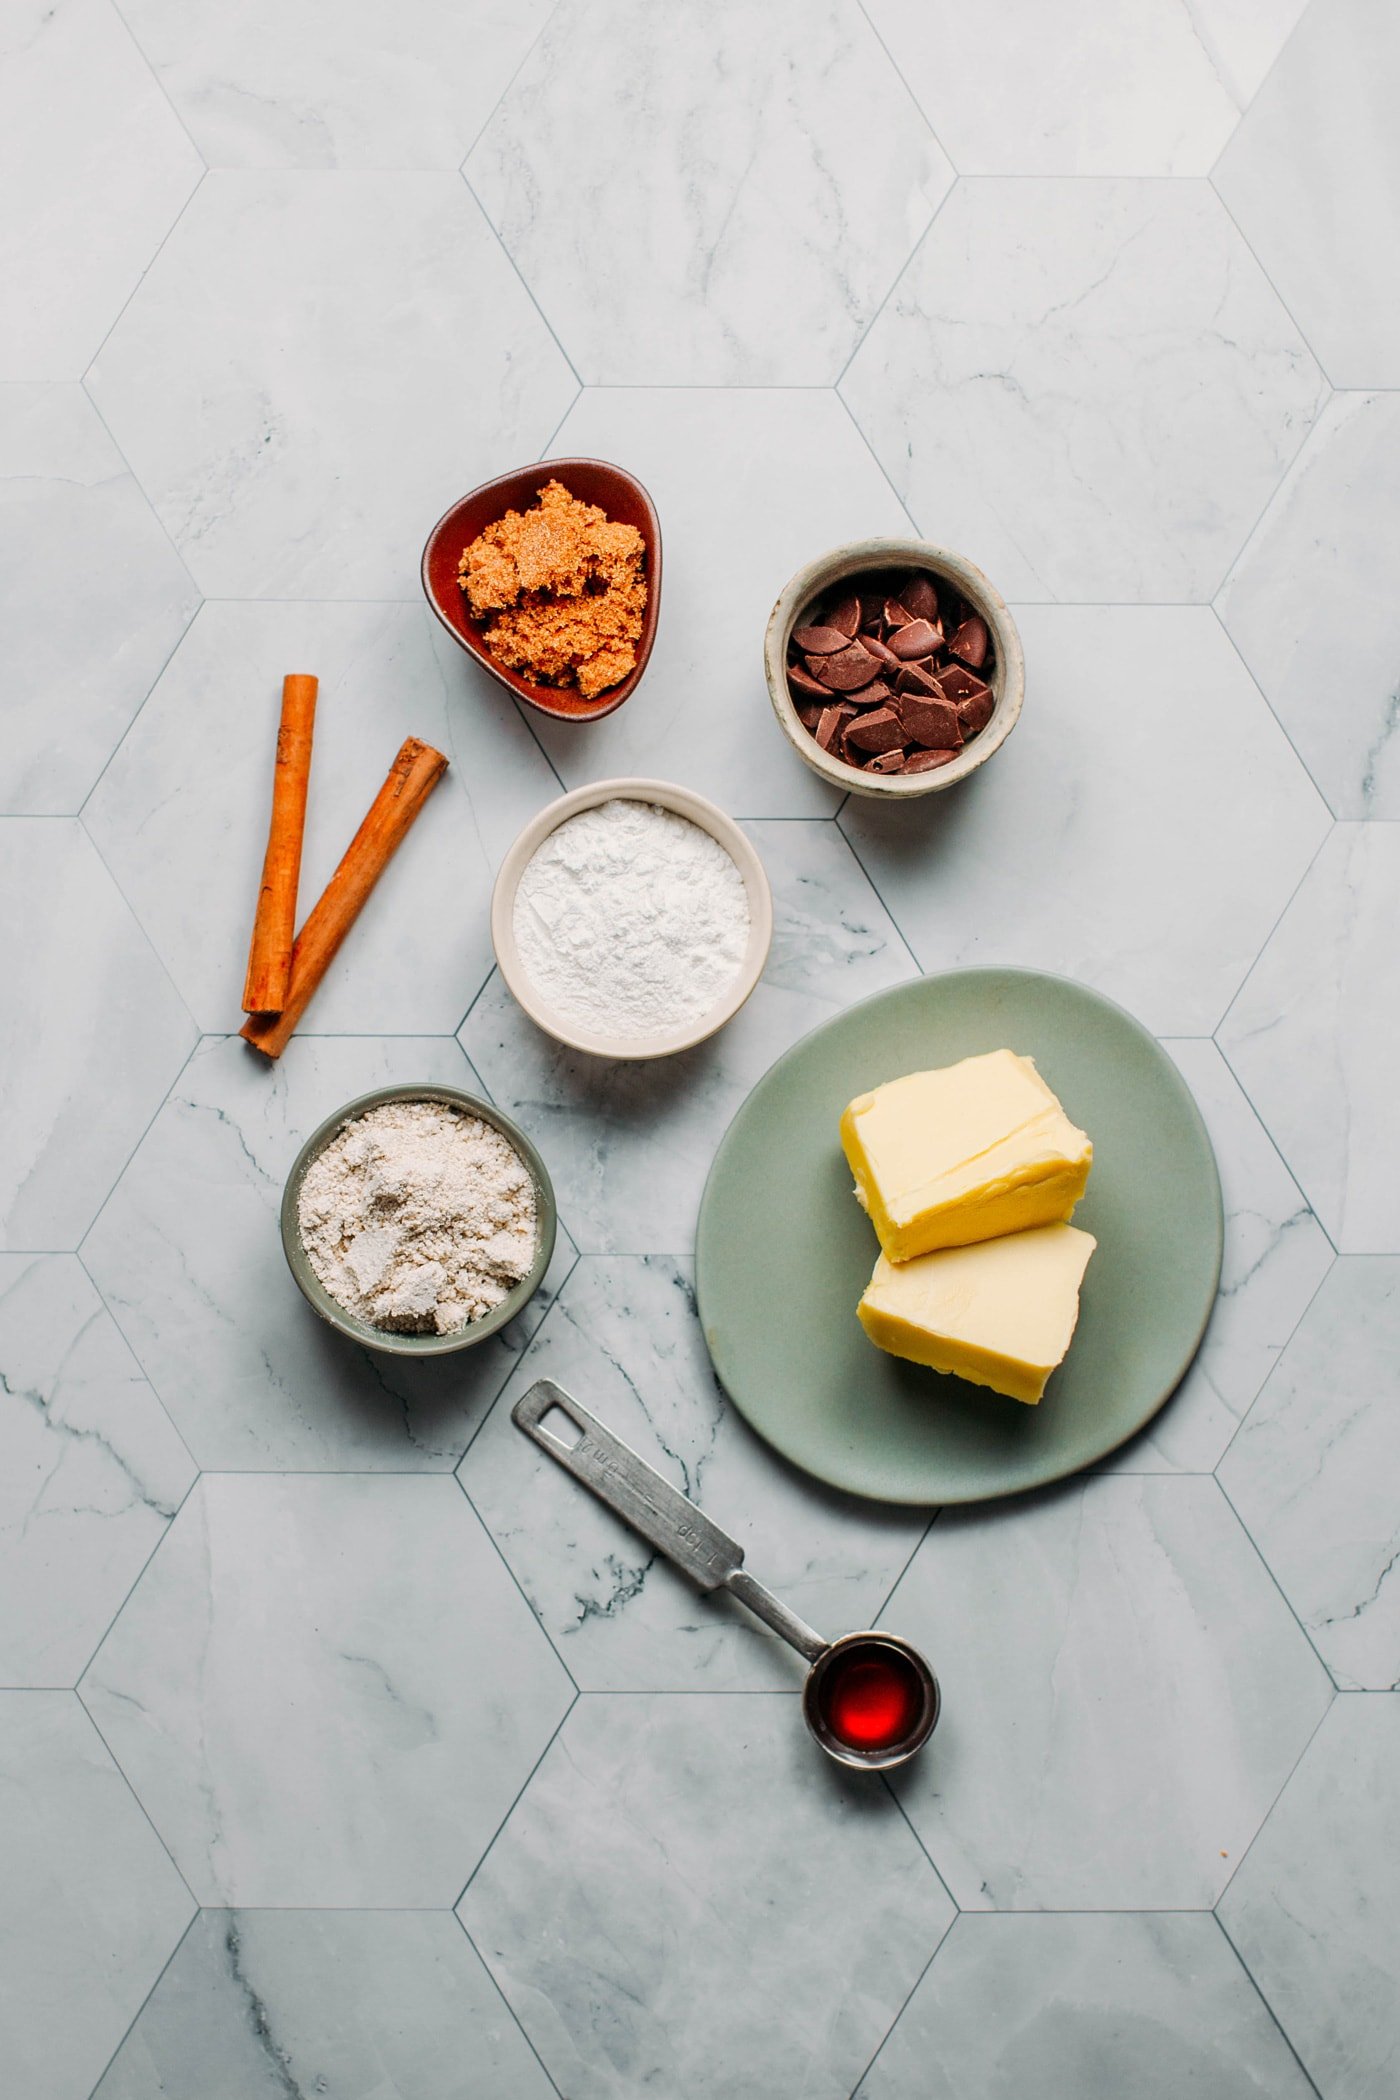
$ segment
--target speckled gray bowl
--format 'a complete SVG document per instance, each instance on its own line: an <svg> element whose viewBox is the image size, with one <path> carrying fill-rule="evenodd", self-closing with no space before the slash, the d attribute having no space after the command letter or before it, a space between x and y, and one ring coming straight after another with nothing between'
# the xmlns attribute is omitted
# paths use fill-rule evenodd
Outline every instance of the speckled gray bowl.
<svg viewBox="0 0 1400 2100"><path fill-rule="evenodd" d="M301 1148L285 1184L280 1215L283 1248L295 1281L312 1309L333 1328L359 1344L388 1354L423 1357L452 1353L486 1339L519 1314L541 1284L554 1251L557 1228L557 1208L549 1174L536 1148L514 1122L490 1104L466 1092L441 1085L423 1083L382 1088L352 1099L321 1124ZM374 1108L392 1101L438 1101L474 1116L498 1129L514 1148L530 1170L536 1194L538 1245L533 1267L500 1304L482 1317L449 1334L408 1334L382 1330L354 1317L331 1296L314 1272L299 1233L298 1208L302 1180L312 1160L350 1122Z"/></svg>

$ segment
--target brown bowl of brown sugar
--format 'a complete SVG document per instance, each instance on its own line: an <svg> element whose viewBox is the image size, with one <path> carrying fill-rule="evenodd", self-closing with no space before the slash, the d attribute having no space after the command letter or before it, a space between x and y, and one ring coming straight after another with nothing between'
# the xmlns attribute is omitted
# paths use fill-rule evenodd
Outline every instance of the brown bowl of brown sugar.
<svg viewBox="0 0 1400 2100"><path fill-rule="evenodd" d="M662 559L659 519L648 492L636 477L613 463L587 458L562 458L537 463L483 484L454 504L431 531L421 560L422 583L430 608L458 644L511 693L553 719L584 722L610 715L630 697L645 671L655 638L660 602Z"/></svg>

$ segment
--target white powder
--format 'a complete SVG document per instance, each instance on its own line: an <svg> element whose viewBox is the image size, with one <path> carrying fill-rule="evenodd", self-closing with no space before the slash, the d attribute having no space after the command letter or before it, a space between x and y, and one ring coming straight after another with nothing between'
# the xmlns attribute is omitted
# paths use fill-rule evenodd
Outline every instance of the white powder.
<svg viewBox="0 0 1400 2100"><path fill-rule="evenodd" d="M533 1265L538 1242L534 1186L526 1165L503 1135L483 1121L446 1104L428 1100L385 1103L350 1122L315 1158L303 1178L298 1213L302 1240L317 1278L346 1310L371 1325L392 1331L445 1334L456 1331L498 1304Z"/></svg>
<svg viewBox="0 0 1400 2100"><path fill-rule="evenodd" d="M542 1001L562 1022L600 1033L639 1039L702 1018L739 975L748 943L750 919L745 881L731 857L705 829L667 809L640 801L614 799L568 818L546 839L525 867L516 891L513 928L521 963Z"/></svg>

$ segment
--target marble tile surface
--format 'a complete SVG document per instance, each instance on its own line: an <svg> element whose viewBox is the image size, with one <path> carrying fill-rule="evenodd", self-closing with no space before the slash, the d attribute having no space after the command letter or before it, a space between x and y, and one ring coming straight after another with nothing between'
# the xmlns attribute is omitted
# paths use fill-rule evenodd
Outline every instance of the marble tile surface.
<svg viewBox="0 0 1400 2100"><path fill-rule="evenodd" d="M199 604L193 584L87 397L77 385L0 387L0 567L6 579L0 622L9 693L0 762L0 808L11 814L51 815L76 813Z"/></svg>
<svg viewBox="0 0 1400 2100"><path fill-rule="evenodd" d="M1334 1259L1329 1242L1213 1042L1177 1040L1166 1045L1190 1086L1210 1135L1221 1177L1225 1219L1225 1242L1220 1291L1202 1347L1166 1408L1130 1444L1105 1462L1104 1470L1130 1472L1205 1472L1217 1465Z"/></svg>
<svg viewBox="0 0 1400 2100"><path fill-rule="evenodd" d="M911 537L914 527L835 394L811 389L587 388L567 415L551 449L558 454L625 458L653 495L664 523L663 616L644 684L618 713L582 732L571 725L541 723L538 734L569 787L612 774L680 780L745 818L829 815L842 799L796 757L775 721L766 690L761 646L773 602L796 570L829 548L863 536Z"/></svg>
<svg viewBox="0 0 1400 2100"><path fill-rule="evenodd" d="M23 2100L85 2100L194 1914L194 1902L86 1714L71 1693L59 1691L0 1691L0 1920L0 2060L7 2090Z"/></svg>
<svg viewBox="0 0 1400 2100"><path fill-rule="evenodd" d="M448 1913L326 1910L207 1910L196 1920L95 2092L98 2100L305 2100L324 2095L344 2100L551 2100L553 2088L458 1923Z"/></svg>
<svg viewBox="0 0 1400 2100"><path fill-rule="evenodd" d="M200 1902L217 1906L450 1907L568 1707L573 1688L454 1480L348 1476L208 1475L194 1488L133 1597L86 1672L79 1693Z"/></svg>
<svg viewBox="0 0 1400 2100"><path fill-rule="evenodd" d="M0 1685L69 1686L75 1682L195 1478L195 1466L76 1257L0 1255L0 1655Z"/></svg>
<svg viewBox="0 0 1400 2100"><path fill-rule="evenodd" d="M1334 396L1231 573L1217 602L1221 617L1334 812L1343 818L1400 817L1400 622L1392 589L1388 552L1400 523L1400 402L1391 394Z"/></svg>
<svg viewBox="0 0 1400 2100"><path fill-rule="evenodd" d="M1345 1689L1396 1689L1400 1682L1400 1506L1394 1487L1400 1472L1400 1425L1394 1400L1400 1380L1400 1261L1347 1255L1332 1269L1220 1468L1220 1480L1338 1684Z"/></svg>
<svg viewBox="0 0 1400 2100"><path fill-rule="evenodd" d="M332 10L260 0L232 12L211 0L123 0L124 17L209 167L454 169L490 114L549 13L549 0L393 0L339 0Z"/></svg>
<svg viewBox="0 0 1400 2100"><path fill-rule="evenodd" d="M432 524L468 488L542 450L575 393L575 380L481 214L455 174L299 171L210 174L89 371L88 387L194 577L206 594L233 597L419 598L418 557Z"/></svg>
<svg viewBox="0 0 1400 2100"><path fill-rule="evenodd" d="M1214 183L1337 387L1393 387L1400 383L1400 287L1387 261L1400 231L1400 145L1391 116L1400 82L1400 18L1383 0L1314 0L1215 167Z"/></svg>
<svg viewBox="0 0 1400 2100"><path fill-rule="evenodd" d="M469 181L587 384L832 384L951 183L953 170L854 0L773 0L760 11L733 0L681 0L661 11L640 0L562 0L464 166Z"/></svg>
<svg viewBox="0 0 1400 2100"><path fill-rule="evenodd" d="M1313 2090L1234 1952L1212 1918L1169 1913L959 1917L858 2090L857 2100L1006 2100L1083 2100L1089 2095L1175 2100L1191 2091L1211 2100L1312 2100Z"/></svg>
<svg viewBox="0 0 1400 2100"><path fill-rule="evenodd" d="M286 1266L277 1225L283 1185L302 1142L345 1102L376 1087L421 1080L481 1091L476 1077L451 1038L307 1038L296 1039L274 1067L236 1038L204 1040L149 1130L84 1244L84 1261L198 1463L227 1470L348 1468L392 1472L450 1472L515 1361L524 1336L509 1329L459 1354L417 1362L364 1350L324 1324L304 1301ZM530 1331L573 1257L564 1233L549 1279L515 1326Z"/></svg>
<svg viewBox="0 0 1400 2100"><path fill-rule="evenodd" d="M0 979L11 989L0 1008L0 1235L0 1244L16 1249L61 1250L76 1247L196 1039L194 1025L152 948L80 825L64 819L9 819L0 824L0 887L9 908L0 919Z"/></svg>
<svg viewBox="0 0 1400 2100"><path fill-rule="evenodd" d="M565 1050L533 1027L495 973L463 1025L459 1039L492 1095L547 1154L563 1217L581 1252L684 1255L691 1249L699 1201L716 1145L750 1088L783 1050L830 1015L856 1000L915 974L912 958L835 826L817 821L772 821L745 826L765 863L774 895L774 940L765 976L742 1012L715 1038L663 1063L613 1063Z"/></svg>
<svg viewBox="0 0 1400 2100"><path fill-rule="evenodd" d="M1213 1479L1094 1478L1020 1502L941 1514L898 1587L883 1622L921 1646L938 1671L947 1705L929 1755L894 1780L902 1802L960 1908L967 1910L1173 1910L1211 1907L1255 1834L1332 1696L1328 1680Z"/></svg>
<svg viewBox="0 0 1400 2100"><path fill-rule="evenodd" d="M891 811L852 799L838 819L926 971L979 963L1050 968L1088 982L1124 1004L1152 1029L1187 1036L1214 1029L1328 829L1327 810L1208 608L1023 607L1015 612L1034 675L1021 720L1006 745L958 792Z"/></svg>
<svg viewBox="0 0 1400 2100"><path fill-rule="evenodd" d="M868 0L868 13L962 176L1205 176L1237 123L1241 96L1209 19L1212 9L1174 6L1170 0L1140 0L1110 17L1090 0L996 0L976 13L976 35L984 58L968 64L966 10L953 0ZM1267 0L1249 11L1260 18L1260 41L1281 41L1302 0Z"/></svg>
<svg viewBox="0 0 1400 2100"><path fill-rule="evenodd" d="M1400 1838L1400 1700L1393 1696L1339 1696L1220 1905L1222 1921L1321 2093L1329 2100L1386 2100L1400 2055L1400 1895L1392 1865Z"/></svg>
<svg viewBox="0 0 1400 2100"><path fill-rule="evenodd" d="M1396 902L1400 889L1400 829L1391 824L1335 826L1219 1030L1220 1045L1334 1243L1346 1252L1400 1252L1400 1183L1397 1179L1393 1097L1394 1045L1400 1001L1393 964Z"/></svg>
<svg viewBox="0 0 1400 2100"><path fill-rule="evenodd" d="M9 0L0 27L0 178L12 205L0 226L0 277L7 289L0 320L0 380L78 380L201 178L202 163L110 0Z"/></svg>
<svg viewBox="0 0 1400 2100"><path fill-rule="evenodd" d="M1207 183L1195 181L989 179L961 184L950 198L840 382L842 393L925 536L970 555L1009 599L1173 602L1210 599L1320 408L1326 386L1310 351Z"/></svg>
<svg viewBox="0 0 1400 2100"><path fill-rule="evenodd" d="M801 1661L739 1606L697 1590L515 1429L509 1408L537 1378L550 1377L576 1396L744 1545L750 1569L828 1636L872 1624L926 1528L926 1513L881 1507L828 1491L802 1478L760 1443L728 1403L713 1376L697 1318L690 1265L660 1256L643 1259L582 1257L467 1454L458 1475L576 1681L586 1691L796 1689L803 1675Z"/></svg>
<svg viewBox="0 0 1400 2100"><path fill-rule="evenodd" d="M798 2091L812 2100L843 2100L952 1918L952 1905L885 1790L813 1759L791 1698L697 1693L681 1697L583 1695L464 1897L459 1912L559 2088L574 2100L628 2100L643 2093L682 2092L691 2100Z"/></svg>
<svg viewBox="0 0 1400 2100"><path fill-rule="evenodd" d="M488 910L496 865L523 822L558 791L558 782L507 696L444 637L437 643L422 605L297 603L205 605L88 804L84 820L203 1029L236 1030L267 829L283 675L298 668L320 677L298 914L304 920L348 846L406 736L415 735L446 753L451 764L364 910L308 1010L305 1027L324 1033L451 1034L493 967Z"/></svg>

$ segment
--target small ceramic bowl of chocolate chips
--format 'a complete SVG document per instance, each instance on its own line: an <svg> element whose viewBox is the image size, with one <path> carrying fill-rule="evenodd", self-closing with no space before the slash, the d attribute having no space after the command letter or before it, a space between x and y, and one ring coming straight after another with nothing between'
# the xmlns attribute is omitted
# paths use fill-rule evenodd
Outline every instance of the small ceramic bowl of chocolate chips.
<svg viewBox="0 0 1400 2100"><path fill-rule="evenodd" d="M1025 671L1019 635L1003 600L979 569L957 554L917 540L877 539L851 544L810 563L791 580L774 607L765 638L765 669L770 696L781 727L803 760L831 784L857 794L898 800L940 790L966 777L1003 743L1021 713Z"/></svg>

